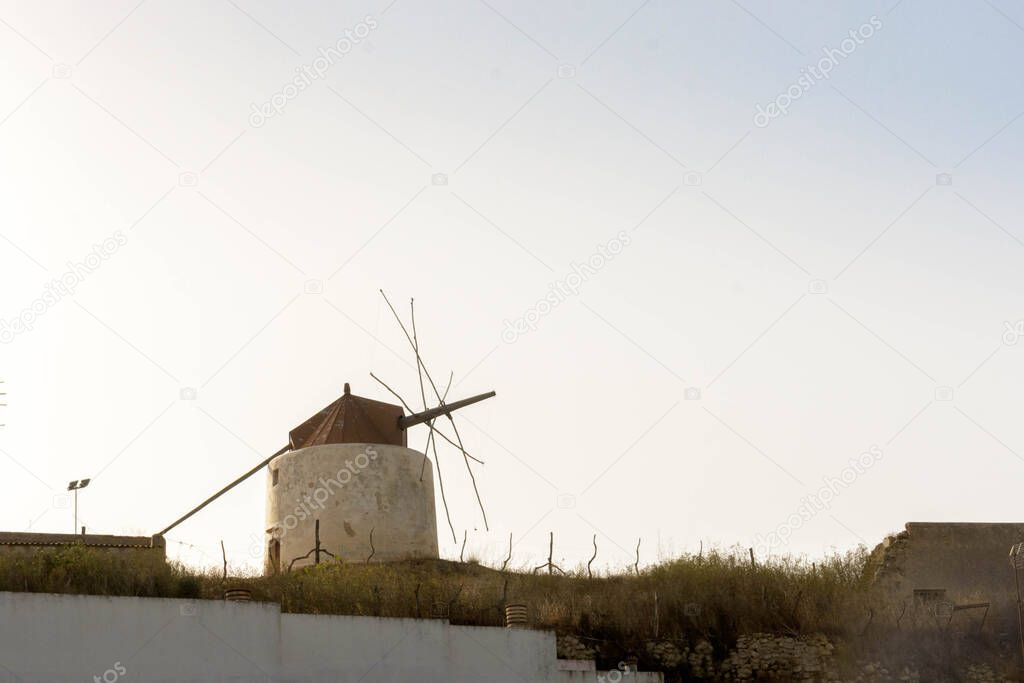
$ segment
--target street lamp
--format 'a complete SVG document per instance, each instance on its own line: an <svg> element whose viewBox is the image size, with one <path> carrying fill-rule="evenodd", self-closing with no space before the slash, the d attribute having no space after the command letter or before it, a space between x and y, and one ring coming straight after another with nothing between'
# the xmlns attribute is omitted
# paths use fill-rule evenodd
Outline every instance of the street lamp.
<svg viewBox="0 0 1024 683"><path fill-rule="evenodd" d="M74 491L74 531L77 535L78 529L77 519L78 497L78 490L86 487L90 483L91 479L87 478L80 480L73 480L69 482L67 490L70 491Z"/></svg>

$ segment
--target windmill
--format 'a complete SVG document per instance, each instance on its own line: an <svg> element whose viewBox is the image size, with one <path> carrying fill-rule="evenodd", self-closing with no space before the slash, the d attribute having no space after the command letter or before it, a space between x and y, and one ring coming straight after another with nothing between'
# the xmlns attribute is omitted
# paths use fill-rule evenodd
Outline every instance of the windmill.
<svg viewBox="0 0 1024 683"><path fill-rule="evenodd" d="M457 449L464 461L485 526L487 522L471 463L483 463L466 451L452 413L496 395L494 391L447 403L451 380L442 395L422 359L416 330L414 305L410 301L411 333L381 291L414 352L423 410L417 412L396 392L371 372L371 376L400 401L399 406L352 394L347 382L341 396L290 431L287 444L157 533L161 537L261 470L267 468L265 571L272 573L319 562L321 554L343 561L374 559L389 560L438 557L433 471L435 465L445 513L454 540L455 534L447 503L438 450L439 440ZM423 424L429 429L423 453L408 448L408 428ZM452 437L434 423L447 417ZM428 383L437 403L427 398Z"/></svg>

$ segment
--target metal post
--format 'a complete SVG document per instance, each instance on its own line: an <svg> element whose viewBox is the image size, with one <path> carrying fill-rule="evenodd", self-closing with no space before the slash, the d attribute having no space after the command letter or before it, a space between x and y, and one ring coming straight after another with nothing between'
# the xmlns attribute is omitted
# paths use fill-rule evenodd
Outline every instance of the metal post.
<svg viewBox="0 0 1024 683"><path fill-rule="evenodd" d="M1019 639L1022 657L1022 663L1024 663L1024 614L1022 614L1022 606L1021 589L1019 575L1019 570L1015 563L1014 572L1016 586L1017 600L1018 623Z"/></svg>
<svg viewBox="0 0 1024 683"><path fill-rule="evenodd" d="M91 479L87 478L86 479L76 480L72 480L68 485L67 490L74 491L74 519L73 534L77 534L78 528L77 518L78 498L78 490L84 488L90 483Z"/></svg>
<svg viewBox="0 0 1024 683"><path fill-rule="evenodd" d="M1009 553L1011 566L1013 567L1016 588L1017 600L1018 624L1019 640L1022 658L1022 664L1024 664L1024 605L1022 605L1021 587L1020 582L1019 571L1024 553L1024 543L1017 543L1012 546Z"/></svg>

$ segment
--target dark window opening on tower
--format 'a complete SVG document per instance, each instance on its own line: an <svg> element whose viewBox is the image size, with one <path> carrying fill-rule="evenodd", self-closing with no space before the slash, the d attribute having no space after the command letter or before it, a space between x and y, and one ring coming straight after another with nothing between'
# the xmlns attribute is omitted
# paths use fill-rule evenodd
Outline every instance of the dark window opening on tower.
<svg viewBox="0 0 1024 683"><path fill-rule="evenodd" d="M279 476L278 469L273 469L271 470L272 474L272 485L275 486L278 484L278 480Z"/></svg>
<svg viewBox="0 0 1024 683"><path fill-rule="evenodd" d="M274 573L280 573L280 541L276 539L272 539L269 544L269 563L271 568Z"/></svg>

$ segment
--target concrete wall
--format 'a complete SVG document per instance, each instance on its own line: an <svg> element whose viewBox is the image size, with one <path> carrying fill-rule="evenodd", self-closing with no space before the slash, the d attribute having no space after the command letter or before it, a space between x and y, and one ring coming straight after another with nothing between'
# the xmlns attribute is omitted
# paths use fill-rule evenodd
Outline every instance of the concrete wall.
<svg viewBox="0 0 1024 683"><path fill-rule="evenodd" d="M451 626L444 621L335 616L280 614L277 604L12 593L0 593L0 683L63 683L92 681L146 683L194 682L313 683L328 682L401 683L420 681L518 683L596 683L600 680L620 680L592 670L563 671L555 658L555 634L535 631ZM629 683L662 683L662 674L631 673Z"/></svg>
<svg viewBox="0 0 1024 683"><path fill-rule="evenodd" d="M438 552L432 468L419 452L404 447L374 444L331 444L305 448L283 454L269 463L267 490L267 536L265 542L265 569L271 573L277 563L271 552L272 540L280 544L280 568L285 571L291 561L308 553L315 545L315 520L320 519L321 546L345 561L364 561L371 553L370 534L373 530L374 560L387 561L414 558L438 558ZM294 564L295 568L315 563L311 556Z"/></svg>
<svg viewBox="0 0 1024 683"><path fill-rule="evenodd" d="M553 633L494 628L455 627L438 620L397 619L285 614L282 618L282 665L287 670L301 673L286 681L355 680L398 681L480 681L503 680L558 681ZM317 652L315 662L309 655Z"/></svg>
<svg viewBox="0 0 1024 683"><path fill-rule="evenodd" d="M914 590L945 590L945 600L954 604L992 602L987 621L993 629L1016 633L1016 596L1013 572L1008 557L1010 546L1024 540L1024 523L930 523L912 522L907 524L904 531L888 538L874 550L872 559L876 562L875 586L893 603L914 606ZM976 617L979 612L964 612L954 615L954 621Z"/></svg>
<svg viewBox="0 0 1024 683"><path fill-rule="evenodd" d="M212 602L191 603L181 600L36 594L0 592L0 682L53 683L93 681L95 675L109 683L118 680L163 682L180 681L267 681L278 670L279 612L277 605Z"/></svg>

